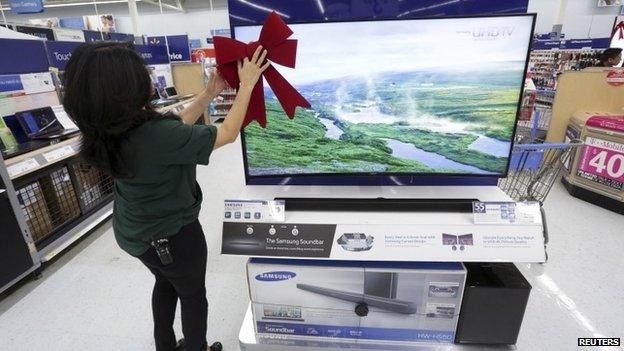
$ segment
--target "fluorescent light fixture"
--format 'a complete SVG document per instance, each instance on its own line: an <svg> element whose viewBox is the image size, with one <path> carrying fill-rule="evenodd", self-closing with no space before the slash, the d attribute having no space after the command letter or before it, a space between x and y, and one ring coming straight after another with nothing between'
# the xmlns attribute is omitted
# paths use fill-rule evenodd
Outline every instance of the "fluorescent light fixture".
<svg viewBox="0 0 624 351"><path fill-rule="evenodd" d="M397 17L401 17L414 13L428 10L453 4L460 2L462 0L451 0L445 2L416 9L413 9L402 13L397 16Z"/></svg>
<svg viewBox="0 0 624 351"><path fill-rule="evenodd" d="M317 6L318 6L321 13L321 14L325 14L325 11L324 6L322 2L322 0L316 0Z"/></svg>
<svg viewBox="0 0 624 351"><path fill-rule="evenodd" d="M240 16L234 15L230 13L230 17L244 21L246 21L252 23L256 23L255 21L248 18L247 18Z"/></svg>
<svg viewBox="0 0 624 351"><path fill-rule="evenodd" d="M290 16L286 14L275 9L253 3L247 0L238 0L242 3L254 8L264 11L268 12L272 12L274 11L278 14L283 17L290 18Z"/></svg>

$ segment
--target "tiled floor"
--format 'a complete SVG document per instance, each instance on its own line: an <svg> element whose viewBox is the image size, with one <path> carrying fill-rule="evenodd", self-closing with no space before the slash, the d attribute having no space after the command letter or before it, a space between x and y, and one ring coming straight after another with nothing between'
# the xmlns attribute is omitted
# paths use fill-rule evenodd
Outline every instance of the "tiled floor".
<svg viewBox="0 0 624 351"><path fill-rule="evenodd" d="M27 282L0 297L0 350L22 351L43 350L69 351L74 350L152 350L150 299L152 278L144 267L117 247L108 222L64 254L45 270L41 279ZM621 267L624 262L624 217L572 198L557 184L546 204L550 230L549 260L547 264L519 265L533 288L517 348L523 351L558 350L576 350L577 337L596 336L624 336L624 281ZM211 166L198 168L198 178L204 192L205 202L200 219L203 225L209 247L209 260L207 278L210 307L208 340L222 340L227 350L238 350L237 334L248 302L244 269L245 258L219 256L219 218L223 199L237 197L244 182L239 144L235 144L213 154ZM175 329L180 330L178 319Z"/></svg>

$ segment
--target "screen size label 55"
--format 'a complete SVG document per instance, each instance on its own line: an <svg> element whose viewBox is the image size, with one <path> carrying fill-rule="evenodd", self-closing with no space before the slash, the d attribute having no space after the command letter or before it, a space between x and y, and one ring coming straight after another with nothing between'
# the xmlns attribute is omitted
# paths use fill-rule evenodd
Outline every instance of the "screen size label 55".
<svg viewBox="0 0 624 351"><path fill-rule="evenodd" d="M538 202L473 202L473 208L474 224L541 224L542 222L540 206Z"/></svg>

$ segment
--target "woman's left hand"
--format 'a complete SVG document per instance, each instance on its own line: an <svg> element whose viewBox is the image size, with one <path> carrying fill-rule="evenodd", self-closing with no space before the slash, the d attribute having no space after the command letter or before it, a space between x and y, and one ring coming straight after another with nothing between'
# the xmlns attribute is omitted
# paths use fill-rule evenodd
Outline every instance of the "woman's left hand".
<svg viewBox="0 0 624 351"><path fill-rule="evenodd" d="M206 91L210 96L215 97L219 95L228 85L226 81L222 78L216 69L215 69L212 74L207 86L206 87Z"/></svg>

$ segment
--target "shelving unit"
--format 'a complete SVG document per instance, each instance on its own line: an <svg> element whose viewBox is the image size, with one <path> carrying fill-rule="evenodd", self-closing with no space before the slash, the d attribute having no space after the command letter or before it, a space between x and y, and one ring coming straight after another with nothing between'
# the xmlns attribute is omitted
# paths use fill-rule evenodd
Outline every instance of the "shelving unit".
<svg viewBox="0 0 624 351"><path fill-rule="evenodd" d="M230 110L234 101L236 94L236 90L232 89L227 89L222 92L217 100L211 105L210 110L210 122L213 123L221 121L226 117Z"/></svg>
<svg viewBox="0 0 624 351"><path fill-rule="evenodd" d="M559 77L563 72L573 70L580 70L598 65L600 55L603 49L597 49L585 48L583 49L562 49L540 50L533 50L530 56L527 77L531 78L536 88L535 92L536 96L535 100L534 111L530 120L522 121L518 121L518 127L525 130L530 129L534 131L536 137L540 139L544 139L549 129L552 116L553 105Z"/></svg>
<svg viewBox="0 0 624 351"><path fill-rule="evenodd" d="M597 49L566 49L558 50L536 50L532 51L530 57L528 74L533 80L538 89L556 89L558 76L565 71L570 70L580 70L589 67L596 66L599 62L599 57L603 50Z"/></svg>
<svg viewBox="0 0 624 351"><path fill-rule="evenodd" d="M52 78L45 43L38 41L4 39L1 43L4 51L14 47L28 47L31 51L16 52L11 62L5 61L0 69L0 74L5 80L18 76L22 84L16 84L14 90L3 91L1 116L6 123L2 123L4 140L8 140L0 154L0 206L0 217L3 229L0 235L0 261L7 263L0 266L0 292L37 270L46 262L106 220L112 215L113 179L81 162L78 155L81 141L79 132L51 139L29 139L16 121L16 112L60 105L61 88L58 81ZM21 268L12 272L13 266Z"/></svg>

